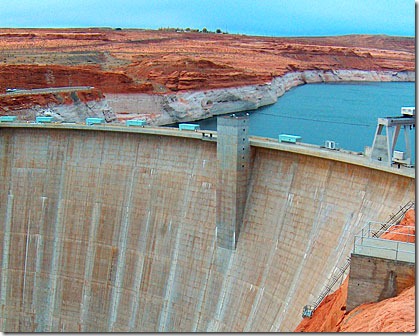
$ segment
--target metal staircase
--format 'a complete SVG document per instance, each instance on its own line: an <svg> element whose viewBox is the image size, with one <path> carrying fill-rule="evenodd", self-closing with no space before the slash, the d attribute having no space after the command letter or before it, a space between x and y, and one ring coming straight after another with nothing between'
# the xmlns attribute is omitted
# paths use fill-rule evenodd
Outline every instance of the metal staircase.
<svg viewBox="0 0 419 336"><path fill-rule="evenodd" d="M390 215L390 219L385 223L381 226L381 228L374 233L373 232L372 237L379 237L392 226L399 223L403 218L406 212L410 209L415 207L415 202L411 201L407 202L403 207L401 207L399 211L394 214Z"/></svg>
<svg viewBox="0 0 419 336"><path fill-rule="evenodd" d="M303 310L302 316L303 318L312 316L314 312L323 300L330 292L334 286L339 280L343 281L343 276L349 267L351 259L349 255L344 265L340 267L336 266L333 271L332 276L327 283L320 294L317 300L310 305L304 305ZM394 214L390 215L390 219L385 223L381 226L382 227L371 235L374 237L379 237L389 228L394 225L399 223L402 219L408 210L415 207L415 202L409 201Z"/></svg>

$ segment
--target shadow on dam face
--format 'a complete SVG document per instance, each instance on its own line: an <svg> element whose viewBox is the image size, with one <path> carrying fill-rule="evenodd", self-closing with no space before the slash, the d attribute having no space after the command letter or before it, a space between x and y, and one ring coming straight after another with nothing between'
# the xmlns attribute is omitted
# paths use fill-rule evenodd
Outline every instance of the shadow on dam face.
<svg viewBox="0 0 419 336"><path fill-rule="evenodd" d="M216 245L216 206L217 156L215 143L197 139L145 134L88 130L25 128L0 128L0 185L1 255L0 330L11 332L51 331L55 332L158 331L184 332L197 331L292 331L300 321L302 307L316 298L335 266L346 259L352 248L353 236L369 219L385 221L393 209L415 197L414 178L342 162L278 150L252 146L250 175L242 227L236 249L225 249Z"/></svg>

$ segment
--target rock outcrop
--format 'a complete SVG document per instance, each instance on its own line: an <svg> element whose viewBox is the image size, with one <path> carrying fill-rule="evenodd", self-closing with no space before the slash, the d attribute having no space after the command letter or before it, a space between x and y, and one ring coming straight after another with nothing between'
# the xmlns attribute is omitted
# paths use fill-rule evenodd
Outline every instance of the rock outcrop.
<svg viewBox="0 0 419 336"><path fill-rule="evenodd" d="M251 85L232 88L216 89L203 91L183 92L163 95L159 98L161 114L148 117L145 111L141 111L142 116L149 120L150 124L162 125L176 122L198 120L222 114L252 110L275 103L277 99L290 89L296 86L311 83L352 82L370 82L377 81L381 82L398 81L414 81L416 73L409 71L404 72L388 71L337 70L333 71L309 70L301 72L295 72L289 73L283 76L274 78L271 82L264 84ZM113 95L114 100L120 101L125 98ZM135 110L131 110L131 116L135 116ZM125 119L121 115L117 113L119 119ZM139 109L137 103L133 109ZM116 105L114 110L119 111ZM155 96L149 98L155 100Z"/></svg>
<svg viewBox="0 0 419 336"><path fill-rule="evenodd" d="M147 83L138 83L124 73L119 73L102 70L96 66L83 66L73 67L51 64L37 65L39 64L27 65L20 65L14 65L0 66L0 90L4 92L5 88L11 88L34 89L50 87L93 86L99 89L103 92L134 92L153 93L153 88L151 84Z"/></svg>
<svg viewBox="0 0 419 336"><path fill-rule="evenodd" d="M406 212L405 216L399 224L399 225L392 227L380 237L384 239L400 241L404 242L415 243L415 211L412 209Z"/></svg>
<svg viewBox="0 0 419 336"><path fill-rule="evenodd" d="M388 332L415 332L415 285L403 291L399 296L387 299L377 303L364 304L351 311L349 315L344 318L339 327L338 332Z"/></svg>
<svg viewBox="0 0 419 336"><path fill-rule="evenodd" d="M105 118L106 122L115 122L117 118L109 106L104 96L99 90L95 89L76 90L70 88L66 89L62 89L39 91L24 91L5 94L0 94L0 114L3 115L17 116L17 120L24 121L33 122L37 116L53 116L55 121L60 122L84 122L86 117L101 117Z"/></svg>

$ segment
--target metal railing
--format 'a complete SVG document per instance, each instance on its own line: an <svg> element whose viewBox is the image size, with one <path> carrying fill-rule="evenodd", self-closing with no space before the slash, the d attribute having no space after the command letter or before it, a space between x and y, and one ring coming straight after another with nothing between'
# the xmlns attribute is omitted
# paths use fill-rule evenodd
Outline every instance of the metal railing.
<svg viewBox="0 0 419 336"><path fill-rule="evenodd" d="M345 263L342 267L335 267L333 274L329 281L324 288L316 301L309 305L304 306L303 311L302 317L311 317L314 311L320 304L323 300L330 292L336 283L341 279L343 279L343 276L348 268L349 267L351 258L349 257L348 257Z"/></svg>
<svg viewBox="0 0 419 336"><path fill-rule="evenodd" d="M363 255L386 258L400 261L415 262L415 244L409 241L414 241L415 234L411 233L394 232L394 234L400 237L400 240L392 240L380 238L376 236L377 231L376 227L380 227L380 237L385 233L392 233L394 230L389 230L381 231L384 223L376 222L369 222L354 239L353 253ZM406 229L411 229L411 232L414 232L415 228L414 226L402 226ZM392 225L391 228L399 227L400 225Z"/></svg>
<svg viewBox="0 0 419 336"><path fill-rule="evenodd" d="M393 233L401 236L407 239L410 237L415 237L414 233L394 232L393 228L402 228L409 229L413 232L415 231L415 226L410 226L395 224L390 226L386 228L385 225L386 223L374 221L369 221L361 230L356 236L361 237L371 238L375 238L379 239L381 237L386 233Z"/></svg>
<svg viewBox="0 0 419 336"><path fill-rule="evenodd" d="M386 222L382 224L380 228L374 232L373 237L379 237L392 226L398 224L402 219L407 211L415 207L415 203L413 201L409 201L394 214L390 215L390 219Z"/></svg>
<svg viewBox="0 0 419 336"><path fill-rule="evenodd" d="M391 259L396 261L415 262L415 244L413 243L404 242L377 238L369 239L365 237L356 236L354 244L354 254L364 255L381 258Z"/></svg>
<svg viewBox="0 0 419 336"><path fill-rule="evenodd" d="M341 279L349 267L351 259L349 255L344 265L340 267L336 266L333 271L332 276L327 283L320 294L317 300L310 305L305 305L303 308L302 318L311 317L317 308L324 299L330 292L335 284ZM415 202L409 201L403 206L394 214L390 214L390 218L386 223L372 222L368 223L378 223L380 224L379 228L373 231L369 230L371 237L379 237L391 227L398 224L402 219L408 210L415 207ZM410 253L410 251L401 251L406 252Z"/></svg>

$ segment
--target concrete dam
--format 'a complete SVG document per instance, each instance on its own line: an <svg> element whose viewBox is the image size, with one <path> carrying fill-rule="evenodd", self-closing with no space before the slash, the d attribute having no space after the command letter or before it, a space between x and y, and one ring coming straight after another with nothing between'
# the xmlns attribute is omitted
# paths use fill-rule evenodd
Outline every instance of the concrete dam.
<svg viewBox="0 0 419 336"><path fill-rule="evenodd" d="M353 236L370 220L385 221L394 209L415 198L414 169L400 169L379 165L357 156L266 139L250 137L246 143L247 149L234 163L238 168L226 168L227 179L220 171L222 155L213 138L204 132L145 127L26 124L0 124L0 196L1 246L0 329L9 332L126 332L190 332L194 331L245 332L292 331L300 321L303 306L316 299L335 266L345 261L353 246ZM231 229L223 227L224 211L236 217ZM235 244L229 246L220 236L232 234ZM232 201L228 199L229 193L238 196Z"/></svg>

